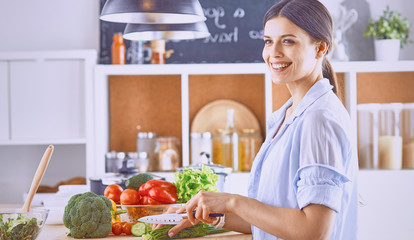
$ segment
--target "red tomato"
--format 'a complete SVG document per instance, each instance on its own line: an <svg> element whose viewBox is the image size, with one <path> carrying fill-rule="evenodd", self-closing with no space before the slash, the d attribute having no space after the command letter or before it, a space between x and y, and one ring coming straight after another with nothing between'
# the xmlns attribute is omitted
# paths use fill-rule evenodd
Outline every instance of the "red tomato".
<svg viewBox="0 0 414 240"><path fill-rule="evenodd" d="M145 184L144 184L140 186L139 191L140 194L143 195L148 195L150 189L155 188L153 187L158 187L166 189L170 192L177 192L175 185L167 181L155 179L147 181Z"/></svg>
<svg viewBox="0 0 414 240"><path fill-rule="evenodd" d="M152 198L148 196L143 196L140 203L143 205L161 205L162 203L157 201Z"/></svg>
<svg viewBox="0 0 414 240"><path fill-rule="evenodd" d="M138 192L135 190L129 189L127 189L123 191L120 197L120 203L123 205L139 205L140 200L140 196Z"/></svg>
<svg viewBox="0 0 414 240"><path fill-rule="evenodd" d="M123 230L123 224L120 222L116 222L112 224L112 232L114 235L118 235L122 234Z"/></svg>
<svg viewBox="0 0 414 240"><path fill-rule="evenodd" d="M135 223L123 222L122 227L123 233L125 233L127 235L132 235L131 229L134 224Z"/></svg>
<svg viewBox="0 0 414 240"><path fill-rule="evenodd" d="M164 188L158 187L154 187L149 190L148 195L151 198L159 202L166 204L172 204L176 202L178 198L176 192L177 191L172 191Z"/></svg>
<svg viewBox="0 0 414 240"><path fill-rule="evenodd" d="M106 187L104 191L104 196L112 200L116 203L119 204L120 200L120 196L123 191L123 188L119 185L115 184L111 184Z"/></svg>

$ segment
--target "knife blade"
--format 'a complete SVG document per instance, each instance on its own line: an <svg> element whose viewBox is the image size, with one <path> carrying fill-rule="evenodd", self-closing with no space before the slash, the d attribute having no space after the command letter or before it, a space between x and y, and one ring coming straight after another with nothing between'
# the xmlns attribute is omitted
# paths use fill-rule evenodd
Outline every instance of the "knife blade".
<svg viewBox="0 0 414 240"><path fill-rule="evenodd" d="M143 222L154 224L174 225L175 225L179 224L181 220L186 219L187 219L187 213L178 214L174 213L172 214L167 214L153 215L139 218L138 221ZM224 216L224 214L218 213L212 213L208 215L211 217L219 217ZM193 211L193 215L195 218L195 211Z"/></svg>

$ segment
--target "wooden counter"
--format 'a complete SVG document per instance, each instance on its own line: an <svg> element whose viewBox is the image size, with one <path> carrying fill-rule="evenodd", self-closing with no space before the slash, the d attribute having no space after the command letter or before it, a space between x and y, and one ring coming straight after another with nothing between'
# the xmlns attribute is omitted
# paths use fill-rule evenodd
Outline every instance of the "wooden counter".
<svg viewBox="0 0 414 240"><path fill-rule="evenodd" d="M62 225L45 225L37 239L42 240L63 240L74 239L65 235L69 230ZM210 240L252 240L252 234L243 234L235 232L226 232L228 233L215 234L209 235L202 238L207 238ZM126 239L130 238L133 239L143 239L140 237L121 235L117 236L113 235L109 235L108 237L104 238L98 238L101 239ZM199 238L187 238L188 240L195 239L201 239Z"/></svg>

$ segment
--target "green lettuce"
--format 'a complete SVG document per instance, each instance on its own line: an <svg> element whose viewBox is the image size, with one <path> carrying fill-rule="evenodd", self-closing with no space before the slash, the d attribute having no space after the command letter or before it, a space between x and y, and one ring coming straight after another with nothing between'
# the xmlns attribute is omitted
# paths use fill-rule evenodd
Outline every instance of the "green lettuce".
<svg viewBox="0 0 414 240"><path fill-rule="evenodd" d="M176 172L174 175L175 181L175 185L177 189L178 203L186 203L201 190L212 192L218 192L216 186L218 179L218 175L213 172L208 166L202 165L201 170L190 168L186 168L181 172Z"/></svg>

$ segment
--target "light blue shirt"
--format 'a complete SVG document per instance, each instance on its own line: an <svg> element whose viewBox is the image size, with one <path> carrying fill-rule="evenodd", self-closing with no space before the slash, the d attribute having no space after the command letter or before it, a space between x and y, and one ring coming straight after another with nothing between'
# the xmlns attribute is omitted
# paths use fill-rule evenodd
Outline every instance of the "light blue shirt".
<svg viewBox="0 0 414 240"><path fill-rule="evenodd" d="M336 216L332 234L329 239L334 240L353 240L357 238L357 210L358 206L357 185L358 166L357 153L352 143L353 133L351 121L348 113L339 99L333 92L328 79L321 79L314 84L301 101L294 112L275 136L277 130L283 122L287 108L292 105L292 99L288 100L279 110L273 113L268 121L268 127L267 136L253 164L249 179L248 196L270 205L280 207L301 209L310 204L319 204L324 205L336 211ZM253 239L258 240L280 239L252 225Z"/></svg>

